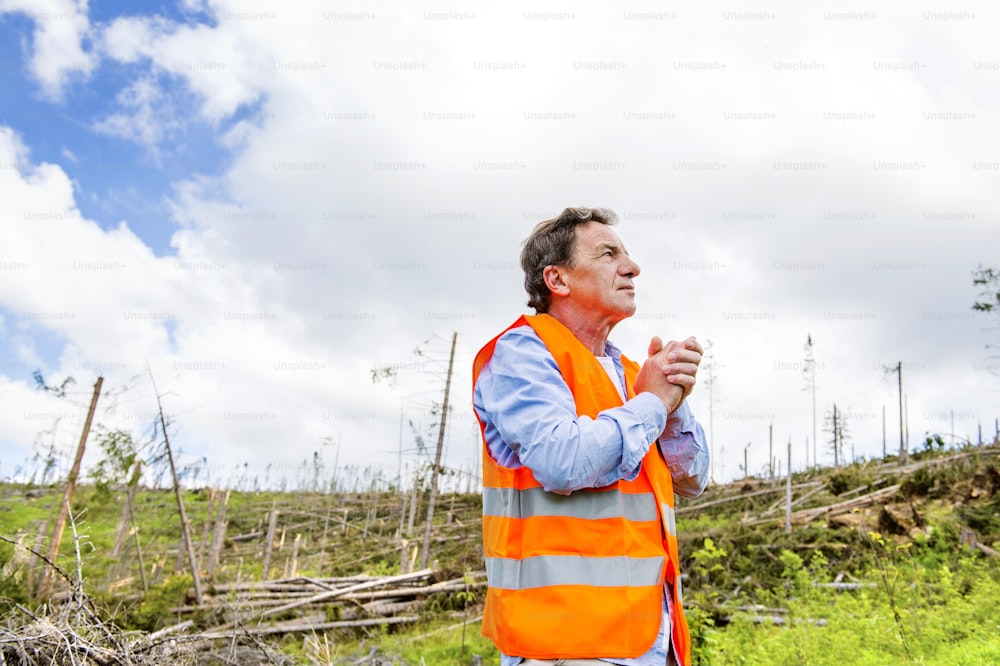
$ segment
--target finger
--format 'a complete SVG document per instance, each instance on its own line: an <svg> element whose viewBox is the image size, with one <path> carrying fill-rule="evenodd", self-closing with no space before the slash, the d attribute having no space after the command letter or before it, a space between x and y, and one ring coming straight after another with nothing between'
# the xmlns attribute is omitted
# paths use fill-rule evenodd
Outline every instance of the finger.
<svg viewBox="0 0 1000 666"><path fill-rule="evenodd" d="M699 354L703 356L704 351L702 346L694 336L691 336L684 341L684 345L687 349L695 351Z"/></svg>
<svg viewBox="0 0 1000 666"><path fill-rule="evenodd" d="M677 354L684 349L683 343L674 340L670 340L664 345L663 349L667 354L668 360L672 361L677 358Z"/></svg>
<svg viewBox="0 0 1000 666"><path fill-rule="evenodd" d="M669 363L687 363L696 366L700 363L702 356L697 352L692 350L684 349L685 350L672 351L666 356Z"/></svg>
<svg viewBox="0 0 1000 666"><path fill-rule="evenodd" d="M652 336L648 349L648 355L653 356L661 351L665 347L661 338L657 336Z"/></svg>
<svg viewBox="0 0 1000 666"><path fill-rule="evenodd" d="M698 368L695 364L683 363L672 363L663 367L664 374L669 375L687 375L692 377L696 376Z"/></svg>
<svg viewBox="0 0 1000 666"><path fill-rule="evenodd" d="M695 386L696 382L696 378L693 376L685 374L671 374L667 376L667 380L673 384L689 388Z"/></svg>

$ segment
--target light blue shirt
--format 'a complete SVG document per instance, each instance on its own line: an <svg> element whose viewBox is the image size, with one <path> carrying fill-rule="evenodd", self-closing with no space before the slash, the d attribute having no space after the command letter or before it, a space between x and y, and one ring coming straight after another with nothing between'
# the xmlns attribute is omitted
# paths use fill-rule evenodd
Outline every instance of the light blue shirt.
<svg viewBox="0 0 1000 666"><path fill-rule="evenodd" d="M709 471L709 453L703 430L684 402L669 417L661 400L651 393L640 393L622 406L602 411L595 419L577 415L574 398L549 350L529 325L509 330L498 339L492 358L480 374L474 389L474 408L484 424L485 441L496 462L511 469L526 465L545 490L562 494L585 488L603 487L619 480L635 480L651 441L656 439L672 477L674 492L683 497L697 497L707 486ZM605 659L611 663L633 666L662 665L666 659L670 624L668 598L664 596L664 617L658 637L647 653L635 659ZM624 386L624 370L619 349L607 341L604 353L613 358L620 383ZM521 657L502 655L501 666L514 666L522 661Z"/></svg>

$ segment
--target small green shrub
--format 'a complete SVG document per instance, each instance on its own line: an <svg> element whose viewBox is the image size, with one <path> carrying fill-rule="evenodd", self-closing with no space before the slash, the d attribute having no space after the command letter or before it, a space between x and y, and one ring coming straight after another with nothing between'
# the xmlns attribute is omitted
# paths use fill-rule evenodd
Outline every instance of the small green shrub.
<svg viewBox="0 0 1000 666"><path fill-rule="evenodd" d="M187 601L187 593L193 582L191 575L181 575L169 579L160 585L150 588L148 592L138 604L127 610L122 622L125 628L146 631L154 631L168 625L173 617L172 608L184 605Z"/></svg>
<svg viewBox="0 0 1000 666"><path fill-rule="evenodd" d="M827 487L832 494L837 496L866 484L869 481L862 475L858 466L849 466L841 469L831 474L827 482Z"/></svg>

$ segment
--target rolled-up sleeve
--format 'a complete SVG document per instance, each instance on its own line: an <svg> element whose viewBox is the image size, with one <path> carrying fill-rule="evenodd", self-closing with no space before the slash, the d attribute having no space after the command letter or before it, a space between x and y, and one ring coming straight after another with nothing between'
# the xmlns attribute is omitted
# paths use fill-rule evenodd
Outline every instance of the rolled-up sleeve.
<svg viewBox="0 0 1000 666"><path fill-rule="evenodd" d="M474 389L474 407L484 426L484 434L490 453L499 464L511 468L526 466L547 491L568 492L583 488L602 487L621 479L632 480L638 475L642 461L651 443L663 432L667 422L666 411L661 401L651 394L640 394L619 407L602 411L594 419L577 415L574 398L550 352L530 327L517 327L499 338L490 361L481 373Z"/></svg>
<svg viewBox="0 0 1000 666"><path fill-rule="evenodd" d="M710 458L704 431L691 412L686 401L668 417L665 429L657 442L672 476L674 492L678 495L689 498L696 497L704 491L709 480Z"/></svg>

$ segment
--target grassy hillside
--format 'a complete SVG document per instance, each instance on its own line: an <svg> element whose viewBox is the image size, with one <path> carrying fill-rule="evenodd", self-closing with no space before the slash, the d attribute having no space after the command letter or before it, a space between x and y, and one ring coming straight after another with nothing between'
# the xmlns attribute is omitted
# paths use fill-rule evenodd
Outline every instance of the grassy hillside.
<svg viewBox="0 0 1000 666"><path fill-rule="evenodd" d="M844 654L858 655L853 663L1000 663L1000 626L993 610L1000 601L1000 477L996 465L1000 448L996 445L914 455L905 466L889 460L792 475L790 513L786 513L786 479L754 479L713 487L696 500L678 500L678 518L687 605L699 664L842 663ZM173 491L139 489L130 516L123 512L125 493L80 487L73 503L75 533L67 530L58 564L72 582L79 576L96 618L116 631L144 633L182 627L176 635L197 635L239 619L241 626L269 627L268 633L243 632L243 663L347 663L370 657L369 663L470 663L474 655L495 664L496 652L477 635L483 587L479 495L448 495L438 498L426 567L433 572L398 606L371 601L319 601L281 612L283 607L351 578L351 585L421 569L427 493L417 493L415 511L409 493L228 493L206 489L183 493L204 599L196 604ZM30 551L42 551L43 522L51 522L61 489L0 486L0 607L11 636L38 618L40 603L30 594L44 567ZM304 618L338 626L321 631L283 631ZM73 587L60 578L60 598L73 598ZM204 639L198 649L221 642ZM0 633L0 651L10 648Z"/></svg>

